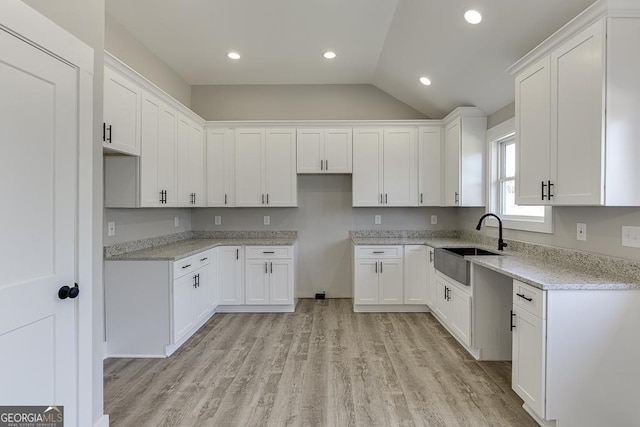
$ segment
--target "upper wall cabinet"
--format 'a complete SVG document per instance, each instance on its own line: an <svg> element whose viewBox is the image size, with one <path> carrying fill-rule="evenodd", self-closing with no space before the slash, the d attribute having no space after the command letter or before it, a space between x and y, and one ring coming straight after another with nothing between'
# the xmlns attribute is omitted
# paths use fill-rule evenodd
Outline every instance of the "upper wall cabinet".
<svg viewBox="0 0 640 427"><path fill-rule="evenodd" d="M206 172L207 206L212 207L235 207L235 135L233 129L225 128L208 128L206 135Z"/></svg>
<svg viewBox="0 0 640 427"><path fill-rule="evenodd" d="M640 188L636 184L640 178L637 160L640 156L640 122L637 118L638 102L640 98L640 52L636 46L640 36L640 5L626 6L629 10L616 8L614 17L609 14L610 3L602 1L596 3L581 15L526 56L510 69L516 80L516 145L518 165L516 171L516 203L526 205L585 205L640 206Z"/></svg>
<svg viewBox="0 0 640 427"><path fill-rule="evenodd" d="M297 131L297 174L348 174L352 172L352 131L350 128L338 129L311 129L299 128Z"/></svg>
<svg viewBox="0 0 640 427"><path fill-rule="evenodd" d="M353 132L353 206L417 206L417 188L418 178L417 133L415 128L355 128Z"/></svg>
<svg viewBox="0 0 640 427"><path fill-rule="evenodd" d="M235 132L235 200L236 206L255 207L297 207L296 150L296 129L246 128L238 128Z"/></svg>
<svg viewBox="0 0 640 427"><path fill-rule="evenodd" d="M486 115L476 107L460 107L455 110L444 119L444 169L444 206L454 206L479 207L485 205L484 171L484 158L487 123Z"/></svg>
<svg viewBox="0 0 640 427"><path fill-rule="evenodd" d="M177 137L177 170L178 206L187 207L200 207L205 205L204 180L204 142L203 127L194 121L180 113L178 120Z"/></svg>
<svg viewBox="0 0 640 427"><path fill-rule="evenodd" d="M105 66L104 73L104 84L103 115L104 119L102 133L103 147L108 151L116 152L133 155L140 155L140 113L142 89L137 85L127 78Z"/></svg>
<svg viewBox="0 0 640 427"><path fill-rule="evenodd" d="M441 199L441 160L442 130L442 126L427 126L418 128L418 206L440 206L442 202Z"/></svg>

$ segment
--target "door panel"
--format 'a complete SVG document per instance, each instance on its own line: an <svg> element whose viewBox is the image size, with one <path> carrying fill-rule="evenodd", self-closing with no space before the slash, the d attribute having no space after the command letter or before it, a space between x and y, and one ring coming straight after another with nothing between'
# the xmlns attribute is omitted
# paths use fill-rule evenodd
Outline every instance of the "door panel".
<svg viewBox="0 0 640 427"><path fill-rule="evenodd" d="M324 161L324 130L316 129L297 129L297 173L322 173L324 170L324 165L320 163Z"/></svg>
<svg viewBox="0 0 640 427"><path fill-rule="evenodd" d="M442 133L440 125L432 127L423 127L419 128L418 143L418 157L419 161L418 170L419 178L418 193L418 206L441 206L441 157Z"/></svg>
<svg viewBox="0 0 640 427"><path fill-rule="evenodd" d="M379 264L378 260L356 260L354 276L354 304L378 304L378 274Z"/></svg>
<svg viewBox="0 0 640 427"><path fill-rule="evenodd" d="M211 129L207 131L206 142L206 172L207 194L207 206L234 206L235 197L232 188L234 165L233 138L233 131L226 129Z"/></svg>
<svg viewBox="0 0 640 427"><path fill-rule="evenodd" d="M264 305L269 303L269 281L268 262L264 260L247 260L245 264L246 300L246 304L251 305L257 304L260 305Z"/></svg>
<svg viewBox="0 0 640 427"><path fill-rule="evenodd" d="M236 153L235 172L236 194L236 206L266 206L263 202L264 190L264 185L263 181L264 173L264 156L263 156L265 133L264 129L236 129Z"/></svg>
<svg viewBox="0 0 640 427"><path fill-rule="evenodd" d="M58 289L64 284L73 286L76 276L77 154L78 150L77 71L42 51L0 30L0 138L3 142L3 153L0 157L0 192L4 200L0 215L0 303L0 379L11 386L0 387L1 404L38 405L65 405L66 425L74 427L77 423L76 390L77 378L76 341L76 300L57 298Z"/></svg>
<svg viewBox="0 0 640 427"><path fill-rule="evenodd" d="M106 136L110 137L111 141L104 141L103 146L107 148L134 155L140 155L139 134L140 121L139 115L141 91L139 87L110 69L104 68L104 121L111 129L106 131Z"/></svg>
<svg viewBox="0 0 640 427"><path fill-rule="evenodd" d="M384 202L385 206L417 206L417 150L416 129L385 129L384 133L383 152L383 182Z"/></svg>
<svg viewBox="0 0 640 427"><path fill-rule="evenodd" d="M325 173L352 173L352 129L328 129L325 134L324 157L326 162L325 165L326 168Z"/></svg>
<svg viewBox="0 0 640 427"><path fill-rule="evenodd" d="M292 260L274 260L269 263L270 279L270 304L294 304L293 286L294 280L294 268Z"/></svg>
<svg viewBox="0 0 640 427"><path fill-rule="evenodd" d="M159 101L147 94L143 94L141 110L141 153L140 160L141 200L140 202L142 207L151 207L160 206L160 189L158 183L158 153L159 133L160 105Z"/></svg>
<svg viewBox="0 0 640 427"><path fill-rule="evenodd" d="M295 130L291 129L285 129L281 130L273 129L266 130L265 153L266 164L265 185L266 183L265 192L268 196L268 201L267 205L272 207L283 206L296 206L297 202L296 150Z"/></svg>
<svg viewBox="0 0 640 427"><path fill-rule="evenodd" d="M353 206L381 206L382 180L382 165L381 148L383 135L381 129L354 129L353 140L353 175L352 179L353 195Z"/></svg>
<svg viewBox="0 0 640 427"><path fill-rule="evenodd" d="M194 274L189 274L174 281L173 288L173 342L176 343L190 332L194 325L193 295L195 288Z"/></svg>
<svg viewBox="0 0 640 427"><path fill-rule="evenodd" d="M460 198L460 173L461 137L460 122L456 121L446 128L445 143L445 169L445 206L458 206Z"/></svg>
<svg viewBox="0 0 640 427"><path fill-rule="evenodd" d="M403 260L392 259L390 260L382 260L380 263L379 286L379 304L403 304Z"/></svg>

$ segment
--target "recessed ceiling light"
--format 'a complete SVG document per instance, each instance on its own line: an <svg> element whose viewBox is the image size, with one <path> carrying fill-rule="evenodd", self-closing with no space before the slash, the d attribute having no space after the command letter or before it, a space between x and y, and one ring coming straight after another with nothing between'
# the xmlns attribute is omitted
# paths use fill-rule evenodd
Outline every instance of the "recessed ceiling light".
<svg viewBox="0 0 640 427"><path fill-rule="evenodd" d="M429 78L425 77L422 77L419 79L420 83L421 83L426 86L431 85L431 80Z"/></svg>
<svg viewBox="0 0 640 427"><path fill-rule="evenodd" d="M469 10L465 12L464 17L467 22L471 24L477 24L481 22L482 20L482 16L478 11L474 10Z"/></svg>
<svg viewBox="0 0 640 427"><path fill-rule="evenodd" d="M236 52L229 52L227 55L229 59L235 60L240 59L240 55Z"/></svg>
<svg viewBox="0 0 640 427"><path fill-rule="evenodd" d="M323 57L326 59L334 59L336 57L336 53L332 51L328 51L323 53Z"/></svg>

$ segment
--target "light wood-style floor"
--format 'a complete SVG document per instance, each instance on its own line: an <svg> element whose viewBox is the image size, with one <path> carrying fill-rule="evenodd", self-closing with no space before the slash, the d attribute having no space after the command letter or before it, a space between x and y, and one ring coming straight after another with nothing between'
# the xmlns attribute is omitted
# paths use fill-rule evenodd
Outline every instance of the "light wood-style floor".
<svg viewBox="0 0 640 427"><path fill-rule="evenodd" d="M105 412L109 414L112 426L412 426L538 426L521 408L522 402L510 388L510 362L476 362L430 314L373 314L353 313L351 299L333 299L322 301L302 299L294 314L217 314L173 356L167 359L110 359L105 362Z"/></svg>

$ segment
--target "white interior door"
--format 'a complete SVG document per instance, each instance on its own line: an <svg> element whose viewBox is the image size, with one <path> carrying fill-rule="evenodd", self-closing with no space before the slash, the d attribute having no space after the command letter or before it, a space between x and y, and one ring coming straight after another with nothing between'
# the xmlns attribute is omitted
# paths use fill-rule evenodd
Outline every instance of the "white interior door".
<svg viewBox="0 0 640 427"><path fill-rule="evenodd" d="M0 161L0 191L3 207L0 211L0 376L0 401L4 405L64 405L65 426L77 426L77 408L76 311L77 299L59 299L58 290L64 284L73 286L77 274L76 247L78 120L77 100L78 70L0 29L0 141L3 151Z"/></svg>

